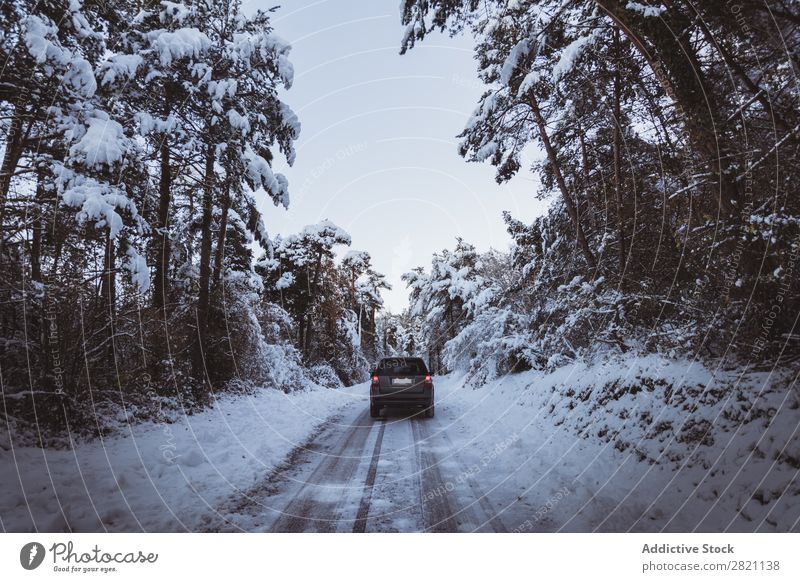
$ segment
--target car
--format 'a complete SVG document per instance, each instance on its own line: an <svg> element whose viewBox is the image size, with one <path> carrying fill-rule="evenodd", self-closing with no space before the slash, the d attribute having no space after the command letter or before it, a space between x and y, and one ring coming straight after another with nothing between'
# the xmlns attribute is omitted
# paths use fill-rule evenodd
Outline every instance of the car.
<svg viewBox="0 0 800 582"><path fill-rule="evenodd" d="M430 418L434 416L434 387L431 375L423 359L416 357L382 358L371 371L370 408L370 414L373 419L380 416L381 408L385 406L412 407L422 408L426 417Z"/></svg>

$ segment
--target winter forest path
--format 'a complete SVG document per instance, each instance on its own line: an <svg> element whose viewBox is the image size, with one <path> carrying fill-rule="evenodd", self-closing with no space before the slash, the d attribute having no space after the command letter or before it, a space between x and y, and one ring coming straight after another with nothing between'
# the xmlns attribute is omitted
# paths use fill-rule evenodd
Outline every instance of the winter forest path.
<svg viewBox="0 0 800 582"><path fill-rule="evenodd" d="M498 504L509 495L507 490L488 497L479 481L481 465L463 458L464 434L447 434L455 426L448 411L449 378L442 378L442 384L437 384L437 417L429 419L414 411L384 409L381 419L371 419L368 412L367 384L352 389L364 398L352 403L337 417L329 421L305 444L297 448L286 463L249 492L219 510L219 516L208 528L215 531L340 532L502 532L508 530Z"/></svg>
<svg viewBox="0 0 800 582"><path fill-rule="evenodd" d="M215 507L216 515L204 523L206 531L333 532L504 532L679 531L769 531L770 523L747 516L731 520L741 513L738 494L720 499L713 481L700 488L707 471L701 463L687 463L682 471L667 463L660 465L641 460L637 448L650 444L643 439L622 451L615 445L637 431L637 406L654 405L648 393L624 405L625 417L595 409L596 421L579 430L572 425L589 422L586 410L569 408L572 400L552 388L534 372L504 377L477 389L470 386L460 374L436 377L436 417L429 419L410 411L385 409L380 419L369 418L367 383L342 390L349 400L282 464L250 489ZM767 509L787 516L786 526L795 523L798 507L788 495L779 507ZM733 458L720 460L721 466L735 466L743 440L725 446ZM595 436L608 425L622 437L605 439ZM752 491L753 484L743 480L744 492ZM558 377L572 386L580 380Z"/></svg>

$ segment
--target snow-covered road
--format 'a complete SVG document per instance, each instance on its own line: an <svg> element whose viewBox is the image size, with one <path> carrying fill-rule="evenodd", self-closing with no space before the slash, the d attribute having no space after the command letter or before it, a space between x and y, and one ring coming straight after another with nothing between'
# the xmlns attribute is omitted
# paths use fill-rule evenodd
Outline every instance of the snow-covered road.
<svg viewBox="0 0 800 582"><path fill-rule="evenodd" d="M618 474L620 460L614 448L576 438L566 440L564 431L554 431L544 411L518 406L517 395L525 386L521 378L508 378L488 388L476 390L465 387L463 374L437 377L437 415L433 420L403 409L385 409L382 418L374 421L368 414L368 384L345 389L354 398L311 439L294 450L289 461L248 492L233 497L202 525L206 531L340 532L488 532L610 529L635 526L643 508L633 501L628 508L617 503L625 493L617 488L617 502L601 489L602 472Z"/></svg>
<svg viewBox="0 0 800 582"><path fill-rule="evenodd" d="M457 531L508 531L498 511L479 484L480 466L463 456L466 451L455 446L449 432L454 427L447 402L454 389L455 378L441 378L437 387L439 415L429 420L418 412L399 409L385 409L381 419L370 419L367 403L368 384L348 389L360 398L329 423L308 443L298 448L285 470L276 472L243 497L233 500L231 506L206 525L208 529L290 532Z"/></svg>
<svg viewBox="0 0 800 582"><path fill-rule="evenodd" d="M436 418L430 419L402 410L386 409L381 420L368 417L368 384L337 390L317 388L285 394L267 388L249 396L220 399L215 407L168 424L146 423L128 426L126 432L59 451L0 443L0 525L4 531L120 531L435 532L666 531L795 531L799 524L797 407L783 405L787 394L784 384L759 373L740 383L742 391L722 390L724 397L694 409L689 406L719 386L706 370L684 362L666 362L652 358L600 366L571 365L551 372L528 371L473 388L462 373L436 377Z"/></svg>
<svg viewBox="0 0 800 582"><path fill-rule="evenodd" d="M752 438L761 438L787 450L797 443L787 426L797 422L793 409L767 430L755 422L734 431L723 422L714 434L715 443L701 446L681 438L652 437L652 427L672 419L676 411L664 406L658 392L640 391L595 408L564 394L592 391L601 399L610 393L602 387L608 376L646 378L656 367L677 393L693 387L692 381L711 382L702 370L676 364L673 377L661 362L640 361L628 368L566 368L552 374L533 372L509 376L474 390L459 373L436 378L436 418L430 419L400 410L388 410L380 420L369 419L367 384L346 389L353 398L316 436L294 451L290 462L247 493L218 508L218 514L204 524L207 530L361 532L484 531L787 531L797 526L800 502L792 487L798 473L789 465L778 467L772 460L751 455ZM689 416L682 412L673 421L684 423Z"/></svg>
<svg viewBox="0 0 800 582"><path fill-rule="evenodd" d="M315 440L296 456L296 464L279 475L274 475L259 488L249 492L247 503L239 499L231 513L221 513L212 529L288 532L459 531L507 531L493 506L456 455L443 455L443 447L435 443L437 438L447 439L441 430L442 421L426 419L398 410L389 412L380 420L371 419L366 408L350 411L336 422L327 426Z"/></svg>

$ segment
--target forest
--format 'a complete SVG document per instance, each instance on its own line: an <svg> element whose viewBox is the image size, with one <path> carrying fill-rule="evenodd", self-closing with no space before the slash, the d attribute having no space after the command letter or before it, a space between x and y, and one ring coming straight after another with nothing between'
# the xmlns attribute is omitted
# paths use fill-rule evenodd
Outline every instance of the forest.
<svg viewBox="0 0 800 582"><path fill-rule="evenodd" d="M533 163L542 183L536 195L553 201L547 214L528 224L504 214L513 243L511 249L480 254L464 239L433 257L429 268L404 276L412 291L409 312L399 326L416 332L437 369L469 369L479 382L516 370L555 367L566 362L599 359L615 353L681 355L734 367L764 369L797 361L800 345L796 324L800 308L800 201L798 197L800 126L797 71L800 43L798 6L791 2L692 2L681 0L652 4L619 1L463 0L407 0L403 5L403 53L437 32L473 35L479 77L486 89L460 137L459 153L468 161L494 165L498 183L513 179L530 157L525 148L535 147L544 154Z"/></svg>
<svg viewBox="0 0 800 582"><path fill-rule="evenodd" d="M326 220L294 235L270 238L257 207L257 195L286 208L290 201L286 177L272 170L274 155L293 163L300 122L277 92L291 87L294 72L289 58L290 46L273 33L270 11L244 16L239 2L119 2L15 1L2 3L0 102L4 132L0 193L2 223L0 297L4 416L19 431L35 426L46 432L66 429L103 433L103 416L124 407L138 417L150 418L163 407L190 410L210 404L216 393L268 386L287 391L301 389L310 382L333 387L363 379L368 370L367 357L375 358L374 329L385 279L371 267L369 253L352 250L335 264L333 248L350 246L350 235Z"/></svg>
<svg viewBox="0 0 800 582"><path fill-rule="evenodd" d="M0 171L0 369L4 406L0 414L20 434L37 428L40 441L66 429L88 435L104 434L107 419L123 407L135 418L153 418L165 408L196 410L212 404L218 393L273 388L289 392L314 384L335 388L366 380L370 364L384 355L423 355L437 374L464 369L476 385L519 370L552 369L569 362L601 360L611 354L681 356L755 369L797 363L800 353L797 319L800 309L799 91L800 9L791 0L694 3L682 0L648 4L618 0L404 0L398 25L399 53L410 51L433 35L470 35L483 95L458 139L464 161L492 164L502 184L531 164L541 183L531 194L549 202L547 213L528 223L504 213L511 246L481 253L465 236L402 277L410 292L410 306L400 314L385 310L380 293L391 285L343 229L326 219L290 235L272 235L258 208L259 200L289 208L289 180L272 168L278 155L292 165L301 122L288 103L294 74L289 45L273 31L274 9L245 15L240 2L189 1L11 0L0 4L0 110L3 150Z"/></svg>

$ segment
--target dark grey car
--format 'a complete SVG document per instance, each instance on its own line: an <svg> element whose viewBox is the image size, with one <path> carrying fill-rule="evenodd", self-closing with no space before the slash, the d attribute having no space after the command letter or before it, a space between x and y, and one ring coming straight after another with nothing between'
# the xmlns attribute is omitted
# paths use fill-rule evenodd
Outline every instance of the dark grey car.
<svg viewBox="0 0 800 582"><path fill-rule="evenodd" d="M434 416L434 388L431 376L422 358L401 358L384 358L376 365L371 374L370 411L372 419L378 417L383 406L419 407L424 409L425 416L429 418Z"/></svg>

